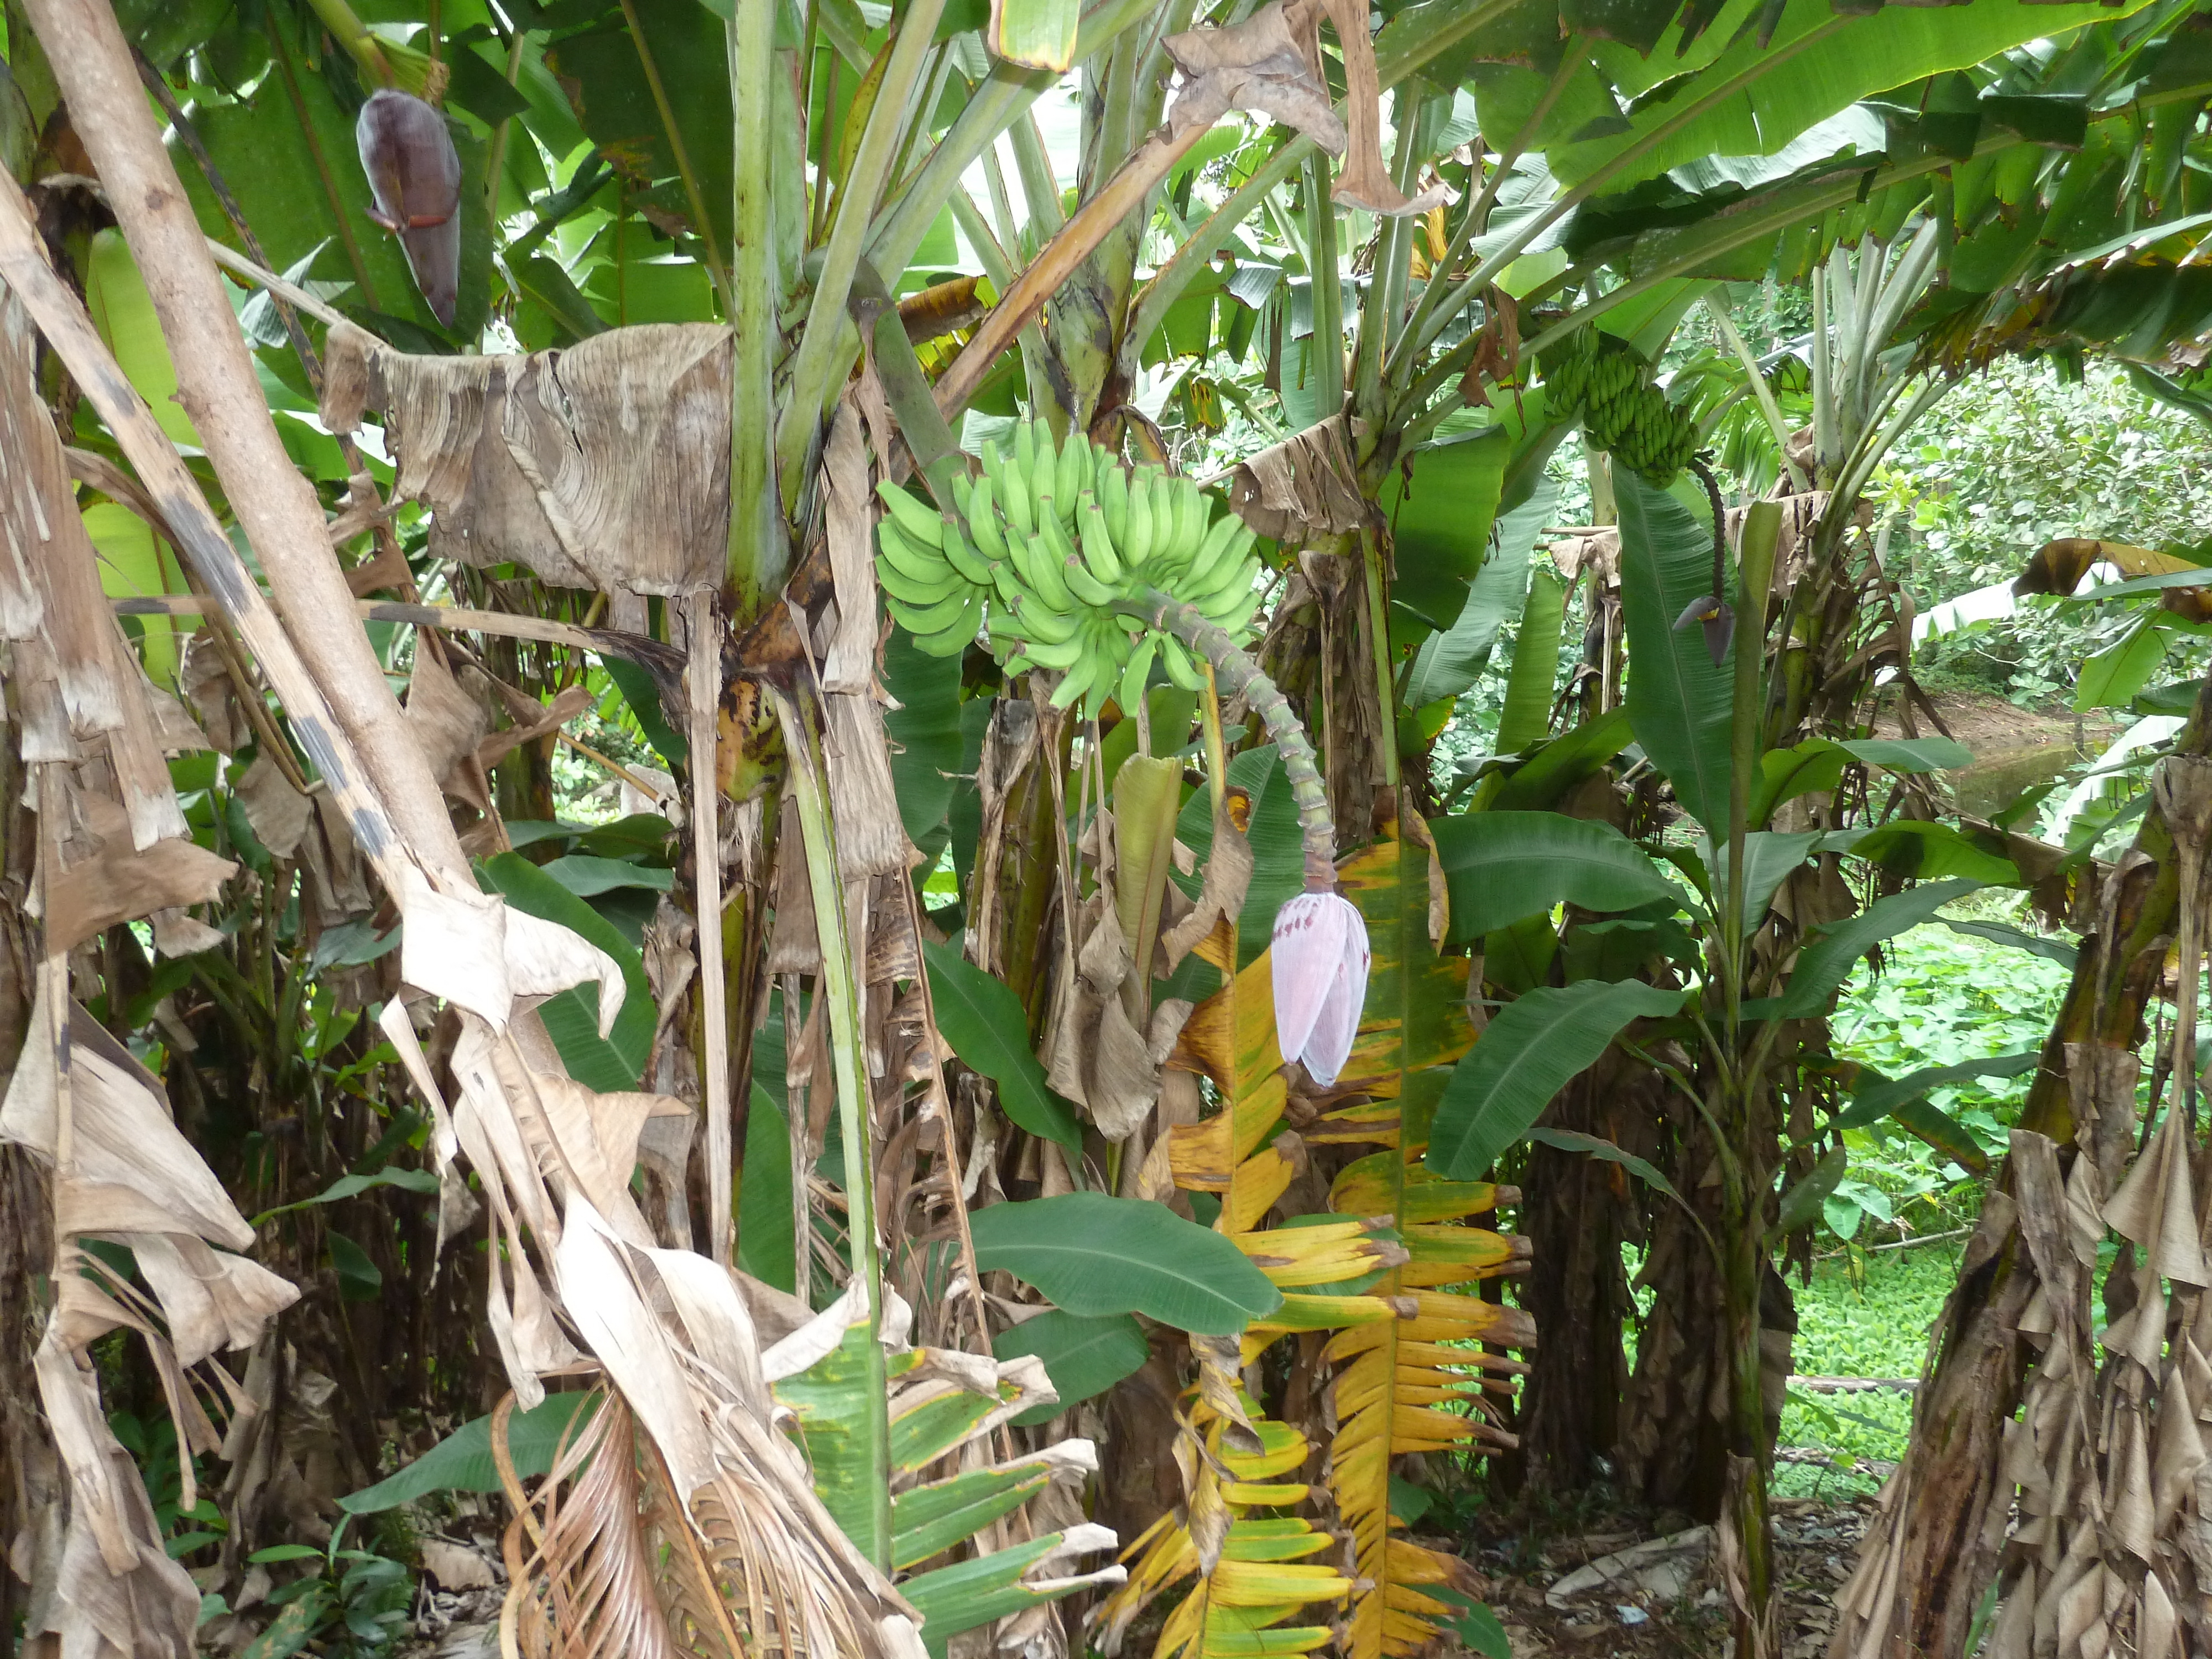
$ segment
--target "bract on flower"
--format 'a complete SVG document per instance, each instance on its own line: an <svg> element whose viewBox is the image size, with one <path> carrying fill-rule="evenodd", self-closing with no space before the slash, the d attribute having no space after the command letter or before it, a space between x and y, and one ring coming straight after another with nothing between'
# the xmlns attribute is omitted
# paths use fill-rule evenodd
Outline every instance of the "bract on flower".
<svg viewBox="0 0 2212 1659"><path fill-rule="evenodd" d="M1278 1044L1285 1060L1300 1060L1315 1082L1325 1086L1335 1083L1351 1051L1362 1012L1371 959L1364 918L1354 905L1335 891L1304 892L1285 902L1277 915L1272 939L1272 974Z"/></svg>

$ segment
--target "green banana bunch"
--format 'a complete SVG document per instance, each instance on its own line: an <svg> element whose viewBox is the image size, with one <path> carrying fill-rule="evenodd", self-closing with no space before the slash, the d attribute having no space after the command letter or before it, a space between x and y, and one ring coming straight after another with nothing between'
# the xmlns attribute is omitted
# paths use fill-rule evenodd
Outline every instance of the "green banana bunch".
<svg viewBox="0 0 2212 1659"><path fill-rule="evenodd" d="M1191 483L1150 465L1130 468L1077 432L1057 447L1039 422L1018 425L1007 453L986 441L979 477L955 480L949 510L939 514L889 483L878 486L889 512L878 527L878 579L893 614L924 652L951 656L971 643L988 611L991 645L1011 673L1042 668L1060 673L1054 705L1082 706L1093 716L1109 696L1127 705L1141 696L1156 664L1174 684L1195 690L1206 684L1204 671L1184 642L1120 609L1159 593L1188 604L1236 638L1249 626L1261 564L1252 532L1233 514L1213 518L1212 502Z"/></svg>
<svg viewBox="0 0 2212 1659"><path fill-rule="evenodd" d="M1697 426L1686 412L1674 406L1651 379L1647 363L1633 348L1593 328L1583 328L1543 355L1541 361L1552 410L1564 418L1579 415L1589 441L1657 487L1664 488L1688 465L1697 453Z"/></svg>

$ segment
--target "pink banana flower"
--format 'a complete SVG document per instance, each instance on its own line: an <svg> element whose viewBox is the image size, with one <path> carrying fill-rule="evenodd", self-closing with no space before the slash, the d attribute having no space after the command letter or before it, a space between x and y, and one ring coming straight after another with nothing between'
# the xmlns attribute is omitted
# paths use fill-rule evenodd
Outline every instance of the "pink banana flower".
<svg viewBox="0 0 2212 1659"><path fill-rule="evenodd" d="M1301 1060L1312 1080L1323 1087L1334 1084L1349 1056L1361 1016L1372 960L1364 919L1354 905L1334 890L1309 890L1290 899L1278 912L1272 939L1272 971L1278 1044L1285 1060Z"/></svg>

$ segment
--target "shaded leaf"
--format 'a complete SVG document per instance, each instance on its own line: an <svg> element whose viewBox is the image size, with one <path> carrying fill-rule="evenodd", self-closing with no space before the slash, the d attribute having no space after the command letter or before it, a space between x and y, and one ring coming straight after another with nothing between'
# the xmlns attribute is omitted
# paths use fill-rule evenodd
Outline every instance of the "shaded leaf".
<svg viewBox="0 0 2212 1659"><path fill-rule="evenodd" d="M1232 1335L1280 1304L1282 1295L1227 1237L1185 1220L1162 1205L1091 1192L988 1206L974 1212L970 1222L977 1266L981 1271L1008 1270L1066 1312L1094 1317L1133 1312L1200 1334Z"/></svg>
<svg viewBox="0 0 2212 1659"><path fill-rule="evenodd" d="M1623 469L1617 484L1621 543L1620 582L1632 665L1625 703L1638 742L1670 781L1681 805L1717 836L1726 832L1729 795L1732 688L1730 659L1715 662L1700 636L1674 629L1674 621L1693 599L1710 591L1713 556L1712 529L1671 495Z"/></svg>
<svg viewBox="0 0 2212 1659"><path fill-rule="evenodd" d="M1680 896L1644 854L1610 824L1546 812L1495 811L1431 820L1430 827L1451 896L1448 941L1462 944L1565 902L1595 911L1620 911Z"/></svg>
<svg viewBox="0 0 2212 1659"><path fill-rule="evenodd" d="M1684 1201L1664 1174L1647 1160L1630 1153L1607 1139L1579 1132L1539 1127L1528 1130L1526 1139L1564 1151L1580 1153L1619 1164L1661 1193L1680 1203Z"/></svg>
<svg viewBox="0 0 2212 1659"><path fill-rule="evenodd" d="M2039 1060L2039 1053L2030 1051L1919 1069L1893 1080L1868 1068L1863 1071L1850 1102L1835 1120L1834 1127L1841 1129L1862 1128L1898 1111L1901 1106L1923 1098L1933 1088L1980 1077L2012 1078L2034 1068Z"/></svg>
<svg viewBox="0 0 2212 1659"><path fill-rule="evenodd" d="M487 1415L463 1425L425 1454L378 1483L337 1500L348 1513L364 1514L395 1508L439 1491L496 1492L502 1487L490 1440L491 1416ZM580 1429L601 1397L596 1391L550 1394L537 1408L514 1411L508 1421L508 1444L518 1474L527 1479L543 1474L551 1468L555 1450L573 1424Z"/></svg>
<svg viewBox="0 0 2212 1659"><path fill-rule="evenodd" d="M999 1334L993 1340L993 1352L1002 1360L1032 1353L1042 1360L1059 1399L1057 1404L1036 1407L1012 1419L1017 1426L1041 1423L1078 1402L1102 1393L1142 1366L1150 1350L1136 1320L1124 1314L1088 1318L1057 1309L1034 1316Z"/></svg>
<svg viewBox="0 0 2212 1659"><path fill-rule="evenodd" d="M1000 1106L1022 1128L1052 1139L1079 1155L1081 1132L1072 1107L1048 1086L1042 1066L1029 1046L1027 1016L1017 994L1002 981L966 961L954 945L925 940L923 947L938 1028L964 1064L998 1084Z"/></svg>
<svg viewBox="0 0 2212 1659"><path fill-rule="evenodd" d="M1587 981L1563 988L1539 987L1509 1004L1495 1016L1470 1054L1455 1070L1438 1104L1428 1156L1429 1168L1451 1179L1471 1179L1490 1168L1499 1154L1522 1137L1566 1082L1594 1062L1622 1030L1638 1018L1662 1018L1679 1011L1685 994L1634 981Z"/></svg>
<svg viewBox="0 0 2212 1659"><path fill-rule="evenodd" d="M1819 1012L1850 975L1863 956L1879 943L1930 919L1942 905L1976 890L1981 884L1962 878L1927 884L1879 900L1863 912L1826 927L1801 953L1778 1008L1783 1018L1798 1018Z"/></svg>

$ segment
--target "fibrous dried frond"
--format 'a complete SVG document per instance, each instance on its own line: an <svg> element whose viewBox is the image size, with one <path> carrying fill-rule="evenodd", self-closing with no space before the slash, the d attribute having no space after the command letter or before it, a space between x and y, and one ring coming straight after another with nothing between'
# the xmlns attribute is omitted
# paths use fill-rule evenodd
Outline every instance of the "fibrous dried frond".
<svg viewBox="0 0 2212 1659"><path fill-rule="evenodd" d="M120 1044L73 1003L62 1007L64 975L53 958L40 974L31 1034L0 1109L0 1134L55 1166L56 1303L33 1368L58 1450L70 1477L69 1511L60 1559L32 1564L39 1587L52 1590L40 1628L56 1631L71 1659L179 1659L189 1652L198 1615L198 1589L165 1553L137 1469L107 1426L88 1349L109 1331L128 1328L144 1337L175 1421L184 1502L196 1502L191 1457L221 1443L185 1371L223 1345L250 1345L267 1317L297 1298L296 1288L246 1259L210 1247L246 1248L253 1235L216 1180L175 1127L157 1083ZM79 1246L91 1234L131 1247L152 1296L115 1276ZM213 1382L234 1408L241 1400L229 1374L212 1366Z"/></svg>
<svg viewBox="0 0 2212 1659"><path fill-rule="evenodd" d="M1293 546L1361 529L1373 523L1375 510L1358 489L1346 418L1339 414L1323 421L1241 461L1233 471L1230 491L1231 508L1255 531Z"/></svg>
<svg viewBox="0 0 2212 1659"><path fill-rule="evenodd" d="M533 1492L524 1492L507 1449L507 1425L515 1401L510 1394L494 1414L492 1440L503 1486L515 1512L501 1542L509 1580L500 1625L502 1652L526 1659L674 1659L677 1650L655 1590L653 1547L642 1528L637 1442L632 1418L619 1398L603 1398L598 1410L578 1412L585 1428L562 1450Z"/></svg>
<svg viewBox="0 0 2212 1659"><path fill-rule="evenodd" d="M523 356L433 357L401 352L347 325L330 334L321 411L332 431L352 432L368 408L383 410L398 461L394 497L421 501L433 510L432 552L480 566L519 561L552 585L672 595L698 591L719 581L727 538L731 337L726 325L654 325L612 331L560 351Z"/></svg>

